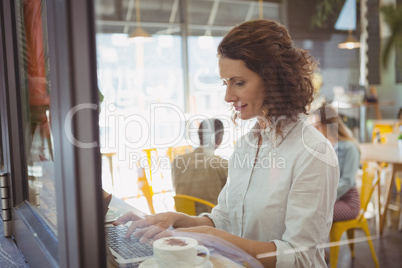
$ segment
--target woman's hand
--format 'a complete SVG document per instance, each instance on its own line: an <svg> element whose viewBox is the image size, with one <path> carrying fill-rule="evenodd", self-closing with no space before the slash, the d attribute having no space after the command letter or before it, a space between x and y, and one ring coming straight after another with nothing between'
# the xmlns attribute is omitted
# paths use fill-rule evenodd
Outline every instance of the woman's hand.
<svg viewBox="0 0 402 268"><path fill-rule="evenodd" d="M144 242L153 239L156 235L158 238L166 236L171 236L167 229L171 228L175 222L177 218L176 213L172 212L159 213L153 215L145 216L145 218L141 218L131 212L128 212L118 218L112 225L117 225L124 224L132 220L132 222L125 235L125 238L129 238L133 233L136 237L140 238L140 242Z"/></svg>
<svg viewBox="0 0 402 268"><path fill-rule="evenodd" d="M157 214L146 216L142 218L136 215L132 212L127 212L116 220L113 225L125 224L130 221L132 222L125 235L125 238L129 238L132 234L139 238L141 242L158 239L159 238L168 236L172 236L172 227L176 228L181 227L189 227L187 232L201 233L204 231L211 231L214 227L212 220L207 217L190 216L184 213L172 212L159 213ZM177 230L183 229L181 228Z"/></svg>

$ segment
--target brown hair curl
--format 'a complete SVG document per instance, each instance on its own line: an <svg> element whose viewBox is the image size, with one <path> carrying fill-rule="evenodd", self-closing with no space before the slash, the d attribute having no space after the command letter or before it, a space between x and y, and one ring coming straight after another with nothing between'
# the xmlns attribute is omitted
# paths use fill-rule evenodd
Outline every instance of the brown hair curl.
<svg viewBox="0 0 402 268"><path fill-rule="evenodd" d="M234 27L227 33L218 46L218 57L242 60L250 70L256 73L263 79L265 86L265 99L261 111L261 116L266 119L270 125L274 127L277 134L282 135L282 128L291 122L296 121L300 113L307 114L307 108L313 100L314 88L312 82L313 74L317 66L317 61L306 51L295 47L286 28L279 23L271 20L254 20L248 21ZM232 119L236 119L235 113Z"/></svg>

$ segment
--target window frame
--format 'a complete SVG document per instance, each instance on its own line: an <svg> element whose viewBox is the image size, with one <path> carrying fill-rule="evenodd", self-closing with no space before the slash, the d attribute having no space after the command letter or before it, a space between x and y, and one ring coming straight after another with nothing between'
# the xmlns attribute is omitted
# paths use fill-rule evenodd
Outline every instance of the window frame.
<svg viewBox="0 0 402 268"><path fill-rule="evenodd" d="M54 1L46 1L47 18L49 44L50 78L52 85L51 103L52 127L54 142L56 193L58 230L57 237L26 200L28 196L27 185L27 169L25 151L21 95L19 83L16 19L14 1L6 0L0 4L2 15L0 29L1 39L0 47L2 63L0 70L5 79L0 85L0 91L2 135L5 142L3 151L11 158L5 164L5 171L9 173L13 209L12 216L13 237L31 267L106 267L106 263L103 209L102 205L101 160L99 148L98 103L95 45L94 14L93 1L70 0ZM97 145L91 148L80 148L71 143L65 135L66 131L71 131L76 140L93 141ZM71 109L81 103L94 107L80 112L72 118L71 125L65 125L65 119Z"/></svg>

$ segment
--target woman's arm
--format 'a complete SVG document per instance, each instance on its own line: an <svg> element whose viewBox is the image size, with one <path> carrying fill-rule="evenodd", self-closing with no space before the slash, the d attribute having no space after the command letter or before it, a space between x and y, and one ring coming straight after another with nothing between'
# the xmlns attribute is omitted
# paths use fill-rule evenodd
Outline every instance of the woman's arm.
<svg viewBox="0 0 402 268"><path fill-rule="evenodd" d="M125 236L127 238L131 236L134 232L134 236L140 237L144 241L151 239L168 229L172 228L183 228L201 226L215 227L215 223L217 223L219 228L224 229L223 227L227 226L229 220L226 211L226 184L220 194L218 200L218 205L213 210L211 214L207 213L198 216L190 216L186 214L177 212L168 212L145 216L145 218L140 218L132 212L126 213L118 218L113 224L116 225L125 224L130 221L132 222Z"/></svg>
<svg viewBox="0 0 402 268"><path fill-rule="evenodd" d="M290 190L287 196L286 213L284 225L286 226L285 231L281 237L272 241L276 246L276 254L277 265L281 267L310 267L314 266L321 267L325 266L323 251L319 247L326 243L331 228L333 215L333 208L336 198L336 190L339 178L339 170L337 158L332 146L329 142L310 146L311 151L305 150L302 155L298 158L293 168L293 178Z"/></svg>
<svg viewBox="0 0 402 268"><path fill-rule="evenodd" d="M212 236L221 238L244 251L248 254L257 259L266 267L272 268L276 267L276 247L275 243L271 242L263 242L239 237L228 232L207 226L199 226L201 227L180 228L175 231L184 232L201 233L208 234L212 235ZM258 254L266 254L270 257L257 258ZM219 250L219 248L216 249Z"/></svg>
<svg viewBox="0 0 402 268"><path fill-rule="evenodd" d="M175 212L169 212L173 214L174 214L175 219L175 223L171 226L174 228L184 228L189 227L204 226L215 227L211 219L207 217L188 216L187 214Z"/></svg>

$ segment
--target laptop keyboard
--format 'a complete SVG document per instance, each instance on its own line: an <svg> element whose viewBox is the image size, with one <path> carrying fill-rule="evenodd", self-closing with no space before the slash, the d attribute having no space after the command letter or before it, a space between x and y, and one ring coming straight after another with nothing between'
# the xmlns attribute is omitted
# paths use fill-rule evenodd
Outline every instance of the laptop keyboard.
<svg viewBox="0 0 402 268"><path fill-rule="evenodd" d="M152 245L145 243L140 243L138 238L132 236L129 238L123 238L128 228L127 226L120 225L118 226L106 226L106 232L108 239L109 247L119 254L125 259L130 259L140 257L145 257L153 255L153 250Z"/></svg>

